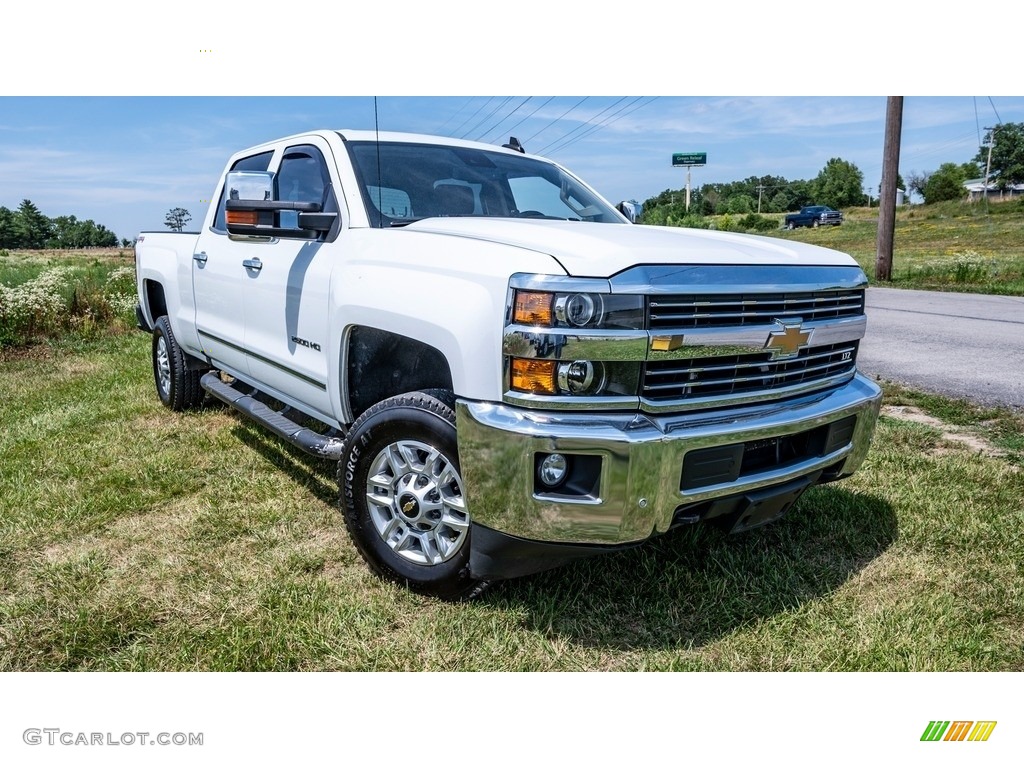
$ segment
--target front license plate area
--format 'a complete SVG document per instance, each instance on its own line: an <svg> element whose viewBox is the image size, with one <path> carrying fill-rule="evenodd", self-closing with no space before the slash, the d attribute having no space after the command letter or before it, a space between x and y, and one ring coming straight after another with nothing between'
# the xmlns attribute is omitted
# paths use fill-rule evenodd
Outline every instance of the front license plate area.
<svg viewBox="0 0 1024 768"><path fill-rule="evenodd" d="M812 485L820 475L820 471L781 485L749 492L741 495L715 500L704 519L713 519L731 533L738 533L762 526L781 518L796 502L806 489Z"/></svg>

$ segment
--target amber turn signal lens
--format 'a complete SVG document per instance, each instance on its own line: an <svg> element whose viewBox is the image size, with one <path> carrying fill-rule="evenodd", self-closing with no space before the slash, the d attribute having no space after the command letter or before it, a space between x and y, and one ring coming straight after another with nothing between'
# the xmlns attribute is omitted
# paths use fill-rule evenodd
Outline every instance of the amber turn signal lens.
<svg viewBox="0 0 1024 768"><path fill-rule="evenodd" d="M556 361L517 358L513 358L511 362L511 388L516 391L535 394L552 395L557 393L555 383Z"/></svg>
<svg viewBox="0 0 1024 768"><path fill-rule="evenodd" d="M513 321L518 324L532 325L551 326L553 321L552 308L553 295L549 293L517 291L515 295Z"/></svg>
<svg viewBox="0 0 1024 768"><path fill-rule="evenodd" d="M228 224L256 226L258 222L258 215L257 211L232 211L226 211L226 220Z"/></svg>

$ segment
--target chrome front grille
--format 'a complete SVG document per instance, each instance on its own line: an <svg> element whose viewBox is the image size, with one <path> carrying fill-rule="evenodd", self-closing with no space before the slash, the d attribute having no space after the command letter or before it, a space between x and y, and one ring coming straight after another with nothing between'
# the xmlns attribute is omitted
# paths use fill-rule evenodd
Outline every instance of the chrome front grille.
<svg viewBox="0 0 1024 768"><path fill-rule="evenodd" d="M776 320L800 319L805 322L858 316L864 313L864 289L845 289L824 291L793 293L678 295L652 296L648 301L648 326L650 330L720 327L769 324Z"/></svg>
<svg viewBox="0 0 1024 768"><path fill-rule="evenodd" d="M822 386L853 376L858 341L803 348L796 357L774 361L770 352L729 356L698 357L645 363L642 378L641 397L651 402L677 401L681 404L705 399L720 400L749 393L773 393L782 397L786 390L804 390L817 383Z"/></svg>

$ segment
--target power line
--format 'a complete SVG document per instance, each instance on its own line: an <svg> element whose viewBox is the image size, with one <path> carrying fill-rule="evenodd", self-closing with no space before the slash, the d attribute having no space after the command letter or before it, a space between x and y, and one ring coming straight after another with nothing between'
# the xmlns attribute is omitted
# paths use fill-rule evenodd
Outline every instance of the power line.
<svg viewBox="0 0 1024 768"><path fill-rule="evenodd" d="M543 154L546 149L551 146L559 143L568 137L579 131L583 130L590 125L595 120L612 108L628 98L629 97L622 97L613 103L591 117L589 120L582 123L568 133L554 140L544 147L537 151L537 154Z"/></svg>
<svg viewBox="0 0 1024 768"><path fill-rule="evenodd" d="M437 129L437 133L440 134L447 125L455 119L472 101L474 97L469 97L456 112L452 114L444 124Z"/></svg>
<svg viewBox="0 0 1024 768"><path fill-rule="evenodd" d="M976 122L977 138L979 146L981 146L982 140L981 142L980 123L977 106L977 96L973 97L975 117Z"/></svg>
<svg viewBox="0 0 1024 768"><path fill-rule="evenodd" d="M514 125L507 129L510 134L520 125L535 114L541 109L549 103L555 98L554 96L550 97L540 105Z"/></svg>
<svg viewBox="0 0 1024 768"><path fill-rule="evenodd" d="M460 138L466 138L470 132L471 133L485 123L506 104L514 98L512 95L504 99L498 106L483 118L472 128L466 131Z"/></svg>
<svg viewBox="0 0 1024 768"><path fill-rule="evenodd" d="M474 113L455 129L452 131L452 135L455 135L460 130L468 123L475 118L478 113L480 112L496 98L492 96L474 112Z"/></svg>
<svg viewBox="0 0 1024 768"><path fill-rule="evenodd" d="M1002 122L1001 118L998 112L995 107L994 103L991 96L988 97L988 99L997 118L998 123L1001 124Z"/></svg>
<svg viewBox="0 0 1024 768"><path fill-rule="evenodd" d="M648 102L641 104L637 103L646 97L641 96L618 110L599 124L594 126L579 136L564 144L552 151L560 151L565 149L592 134L598 130L615 122L652 103L660 97L652 97Z"/></svg>
<svg viewBox="0 0 1024 768"><path fill-rule="evenodd" d="M591 97L585 97L567 110L557 118L549 123L524 141L528 142L558 122L571 112Z"/></svg>
<svg viewBox="0 0 1024 768"><path fill-rule="evenodd" d="M627 116L638 109L651 103L659 97L654 97L645 104L637 104L646 97L641 96L622 107L600 123L592 127L580 135L556 148L555 152L563 150L603 128Z"/></svg>
<svg viewBox="0 0 1024 768"><path fill-rule="evenodd" d="M497 130L500 125L515 114L529 101L534 97L530 96L525 98L509 113L500 120L490 129L484 132L477 137L477 140L485 140L485 136L493 131L497 134Z"/></svg>

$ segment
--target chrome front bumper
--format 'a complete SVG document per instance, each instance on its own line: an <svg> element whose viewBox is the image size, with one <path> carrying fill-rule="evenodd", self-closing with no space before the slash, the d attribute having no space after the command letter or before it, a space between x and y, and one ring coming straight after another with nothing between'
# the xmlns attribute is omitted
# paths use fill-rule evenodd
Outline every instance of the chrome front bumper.
<svg viewBox="0 0 1024 768"><path fill-rule="evenodd" d="M529 540L573 544L613 545L639 541L669 529L680 507L776 485L827 469L830 477L849 475L861 465L868 451L881 403L881 390L872 381L858 374L843 386L784 402L733 408L726 411L669 415L541 411L487 402L457 401L457 423L461 472L473 521L499 532ZM825 452L746 474L731 482L682 488L681 476L687 452L740 443L749 444L799 434L851 417L857 417L850 440ZM538 491L535 477L536 455L555 452L600 458L599 480L593 493L572 497Z"/></svg>

